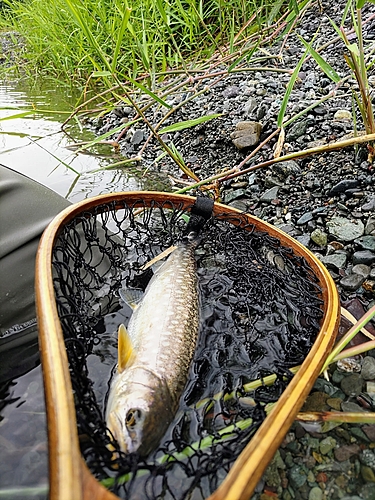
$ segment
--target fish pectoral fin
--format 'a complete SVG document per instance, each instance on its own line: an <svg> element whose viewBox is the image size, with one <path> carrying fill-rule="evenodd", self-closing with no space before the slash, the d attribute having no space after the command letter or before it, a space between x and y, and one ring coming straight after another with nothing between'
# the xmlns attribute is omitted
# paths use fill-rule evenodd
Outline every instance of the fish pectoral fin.
<svg viewBox="0 0 375 500"><path fill-rule="evenodd" d="M119 294L122 300L134 310L135 310L141 301L143 297L144 293L141 289L135 288L131 289L121 289L119 290Z"/></svg>
<svg viewBox="0 0 375 500"><path fill-rule="evenodd" d="M118 330L118 372L121 373L125 370L125 368L131 364L133 360L135 354L133 345L125 326L121 324Z"/></svg>

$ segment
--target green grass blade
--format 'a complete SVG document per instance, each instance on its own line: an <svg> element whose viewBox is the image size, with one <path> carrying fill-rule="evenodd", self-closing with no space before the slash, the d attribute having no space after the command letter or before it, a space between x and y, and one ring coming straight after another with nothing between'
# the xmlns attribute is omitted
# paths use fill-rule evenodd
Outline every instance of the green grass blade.
<svg viewBox="0 0 375 500"><path fill-rule="evenodd" d="M91 75L92 78L108 77L112 75L113 74L109 71L105 71L105 70L103 71L94 71Z"/></svg>
<svg viewBox="0 0 375 500"><path fill-rule="evenodd" d="M117 65L118 59L123 41L124 35L127 28L131 13L132 9L128 6L126 1L125 3L125 11L122 15L122 20L119 31L117 35L116 45L115 48L112 60L111 69L112 67L112 73L115 73Z"/></svg>
<svg viewBox="0 0 375 500"><path fill-rule="evenodd" d="M289 5L289 7L293 9L293 10L296 15L296 17L299 13L299 8L298 4L296 0L290 0Z"/></svg>
<svg viewBox="0 0 375 500"><path fill-rule="evenodd" d="M357 322L339 341L334 347L327 359L321 371L322 372L331 364L334 358L341 353L341 352L355 336L375 315L375 306L372 306Z"/></svg>
<svg viewBox="0 0 375 500"><path fill-rule="evenodd" d="M93 49L95 49L96 54L100 56L100 58L109 71L112 71L111 65L109 63L107 59L90 28L86 22L84 17L82 14L80 9L75 6L74 0L65 0L68 7L76 22L86 37ZM89 57L93 64L100 72L101 68L96 63L94 58Z"/></svg>
<svg viewBox="0 0 375 500"><path fill-rule="evenodd" d="M211 120L216 118L222 116L222 114L214 114L210 115L205 115L196 119L188 120L179 122L163 128L158 132L161 134L179 131L186 129Z"/></svg>
<svg viewBox="0 0 375 500"><path fill-rule="evenodd" d="M352 0L348 0L345 6L344 11L342 16L340 25L343 26L344 23L347 17L348 13L351 8L352 2ZM364 0L365 3L366 0Z"/></svg>
<svg viewBox="0 0 375 500"><path fill-rule="evenodd" d="M280 129L282 127L285 114L289 99L295 83L301 68L305 60L305 59L309 52L309 49L306 50L299 61L295 69L292 74L287 87L285 93L280 109L277 120L277 124Z"/></svg>
<svg viewBox="0 0 375 500"><path fill-rule="evenodd" d="M19 113L13 115L0 118L0 121L10 120L19 118L23 118L25 117L36 113L36 110L31 110L33 111L27 111Z"/></svg>
<svg viewBox="0 0 375 500"><path fill-rule="evenodd" d="M341 79L340 77L331 65L318 53L300 36L299 37L299 38L305 47L307 49L308 49L311 55L322 70L330 79L336 83L338 83Z"/></svg>
<svg viewBox="0 0 375 500"><path fill-rule="evenodd" d="M276 17L279 13L284 4L284 0L277 0L273 5L269 14L267 18L266 22L268 26L272 25L273 22Z"/></svg>
<svg viewBox="0 0 375 500"><path fill-rule="evenodd" d="M132 125L138 122L142 119L140 118L137 119L123 124L115 128L114 128L90 141L86 144L82 145L77 151L77 152L83 150L88 149L93 146L102 141L103 141L117 133L122 131L123 129Z"/></svg>
<svg viewBox="0 0 375 500"><path fill-rule="evenodd" d="M127 77L130 82L131 83L135 86L141 90L155 101L157 102L168 109L172 108L173 107L145 86L129 77Z"/></svg>
<svg viewBox="0 0 375 500"><path fill-rule="evenodd" d="M311 0L304 0L299 4L297 4L297 8L295 9L292 4L293 2L290 3L290 8L292 8L292 10L286 19L286 22L289 23L292 21L294 21L297 16L304 8L310 1Z"/></svg>
<svg viewBox="0 0 375 500"><path fill-rule="evenodd" d="M4 498L8 500L14 497L19 498L27 498L25 497L35 498L40 495L44 497L48 494L49 488L49 484L42 484L42 485L26 487L21 486L17 487L0 489L0 498Z"/></svg>
<svg viewBox="0 0 375 500"><path fill-rule="evenodd" d="M332 26L343 41L345 42L345 40L344 36L342 32L335 22L328 16L327 16Z"/></svg>

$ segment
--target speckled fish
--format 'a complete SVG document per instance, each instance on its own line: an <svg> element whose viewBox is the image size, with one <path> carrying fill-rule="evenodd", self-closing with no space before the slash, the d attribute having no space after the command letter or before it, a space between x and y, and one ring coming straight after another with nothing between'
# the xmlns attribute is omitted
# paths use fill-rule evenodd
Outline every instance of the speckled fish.
<svg viewBox="0 0 375 500"><path fill-rule="evenodd" d="M194 254L197 240L192 237L178 246L152 277L140 302L135 306L126 331L125 325L120 326L118 336L118 368L112 379L107 403L106 414L107 426L123 452L128 453L136 452L143 456L148 455L158 444L175 415L186 382L197 340L199 320L199 300L195 258Z"/></svg>

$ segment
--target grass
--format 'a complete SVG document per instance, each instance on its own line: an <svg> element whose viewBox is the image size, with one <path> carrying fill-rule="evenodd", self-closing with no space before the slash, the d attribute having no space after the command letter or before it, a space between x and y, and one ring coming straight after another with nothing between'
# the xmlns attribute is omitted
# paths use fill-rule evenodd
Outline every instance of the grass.
<svg viewBox="0 0 375 500"><path fill-rule="evenodd" d="M178 67L186 69L187 63L208 58L216 51L222 51L225 45L234 52L239 43L277 17L280 11L288 4L287 0L255 0L250 1L236 0L136 0L132 2L125 0L57 0L50 2L39 0L5 0L0 21L2 29L14 30L22 34L26 42L26 51L23 55L28 70L44 74L52 74L66 80L85 81L91 77L108 85L115 78L122 81L147 73L150 77L150 84L157 73ZM298 10L297 3L293 0L293 9Z"/></svg>

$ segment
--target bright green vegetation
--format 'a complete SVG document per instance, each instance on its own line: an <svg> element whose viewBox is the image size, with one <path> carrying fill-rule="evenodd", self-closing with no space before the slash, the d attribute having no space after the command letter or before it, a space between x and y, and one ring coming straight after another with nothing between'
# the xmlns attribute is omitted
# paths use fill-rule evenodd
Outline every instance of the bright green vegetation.
<svg viewBox="0 0 375 500"><path fill-rule="evenodd" d="M4 0L0 23L0 29L18 31L26 40L26 51L21 55L29 71L56 76L63 80L85 81L89 78L104 78L111 82L145 74L153 75L178 67L184 69L185 65L208 59L216 52L220 55L233 53L240 48L245 49L248 38L259 33L270 35L268 29L287 8L296 13L300 10L296 0L136 0L58 0L51 1L38 0ZM304 0L300 5L305 5L310 0Z"/></svg>

